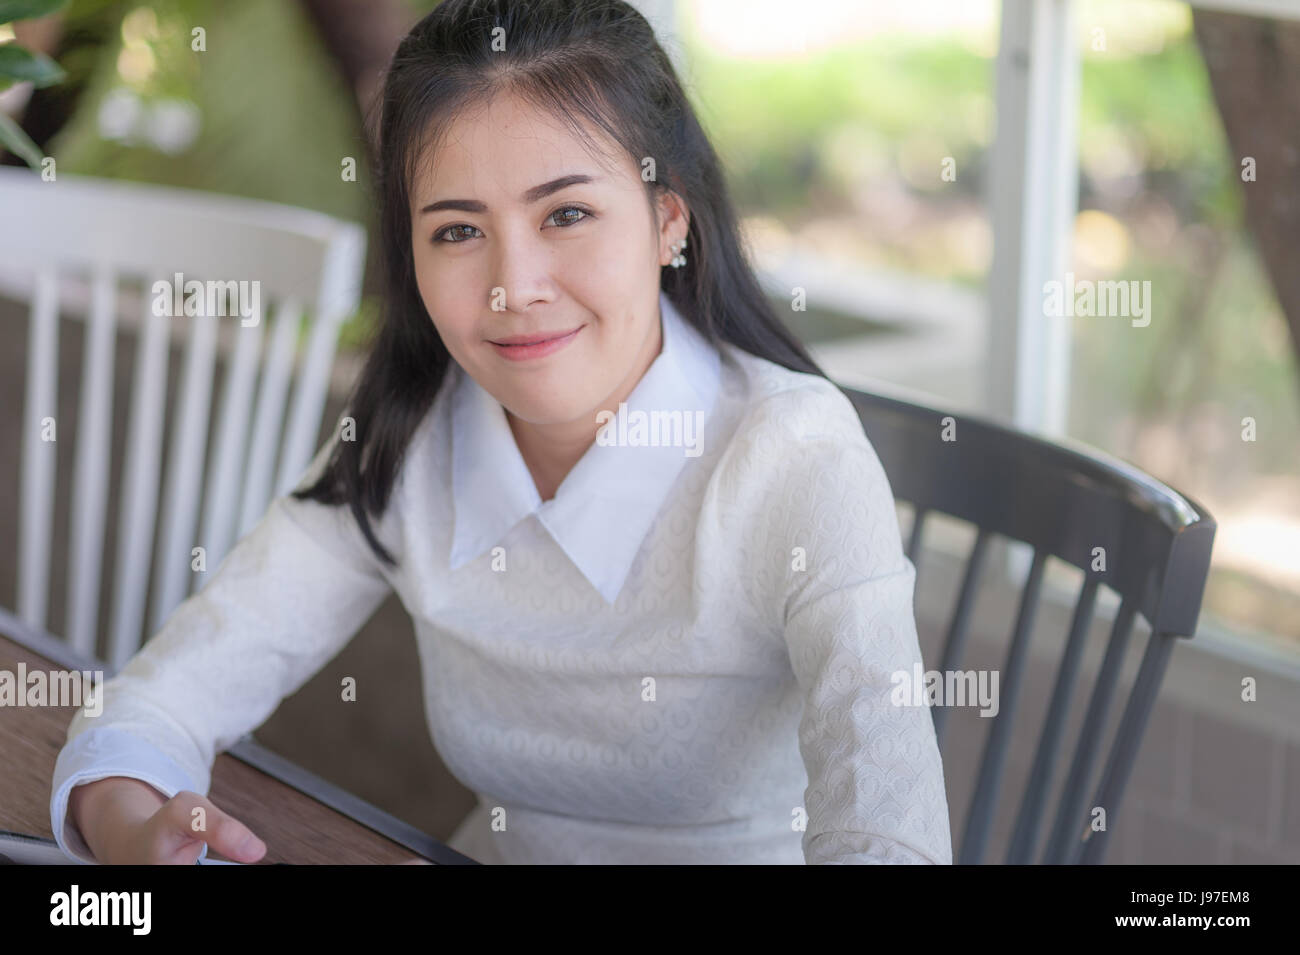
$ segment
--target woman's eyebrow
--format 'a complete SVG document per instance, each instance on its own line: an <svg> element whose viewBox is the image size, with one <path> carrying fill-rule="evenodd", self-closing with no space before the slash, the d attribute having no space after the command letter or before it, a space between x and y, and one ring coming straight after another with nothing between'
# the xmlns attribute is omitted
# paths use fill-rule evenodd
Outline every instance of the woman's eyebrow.
<svg viewBox="0 0 1300 955"><path fill-rule="evenodd" d="M596 182L601 178L585 174L569 174L531 188L522 195L521 200L524 204L532 204L562 189L572 185ZM420 215L443 210L455 210L474 213L485 213L488 207L482 201L469 199L446 199L429 203L420 210Z"/></svg>

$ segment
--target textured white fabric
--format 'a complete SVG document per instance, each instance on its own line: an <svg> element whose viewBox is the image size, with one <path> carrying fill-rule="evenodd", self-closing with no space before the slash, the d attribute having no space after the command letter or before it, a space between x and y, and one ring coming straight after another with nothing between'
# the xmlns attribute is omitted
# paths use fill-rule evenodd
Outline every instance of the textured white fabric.
<svg viewBox="0 0 1300 955"><path fill-rule="evenodd" d="M915 570L902 550L891 488L849 400L827 380L787 370L728 345L715 350L660 296L664 348L628 400L627 411L701 411L705 425L697 456L683 447L592 446L549 501L541 503L499 404L455 365L413 439L378 534L400 562L390 570L371 553L347 510L280 497L215 572L105 688L101 717L75 716L55 772L51 811L56 838L70 855L93 862L66 814L67 792L78 782L114 773L147 779L168 794L182 788L207 793L213 757L252 729L342 648L393 589L415 620L428 726L445 764L480 800L449 844L488 863L951 863L951 841L942 767L928 708L891 705L891 675L920 660L912 607ZM307 474L324 464L324 447Z"/></svg>

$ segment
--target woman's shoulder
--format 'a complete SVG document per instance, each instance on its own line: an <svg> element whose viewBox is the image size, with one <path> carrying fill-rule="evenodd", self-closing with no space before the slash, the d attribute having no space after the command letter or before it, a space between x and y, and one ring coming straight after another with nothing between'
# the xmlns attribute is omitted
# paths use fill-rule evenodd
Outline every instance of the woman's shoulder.
<svg viewBox="0 0 1300 955"><path fill-rule="evenodd" d="M867 439L857 412L847 395L832 381L820 375L796 371L736 348L730 348L728 353L741 381L735 395L742 404L733 441L815 442L820 439L843 443L866 443Z"/></svg>
<svg viewBox="0 0 1300 955"><path fill-rule="evenodd" d="M719 479L732 489L747 487L752 493L744 496L796 510L819 507L825 500L867 502L875 509L892 508L893 498L890 480L851 399L834 381L820 375L796 371L737 349L729 349L733 380L733 397L744 405L736 411L736 424L728 446L719 463Z"/></svg>
<svg viewBox="0 0 1300 955"><path fill-rule="evenodd" d="M876 568L896 565L901 554L894 500L889 479L851 400L833 381L819 375L793 371L764 359L737 355L734 369L742 371L749 389L735 388L733 396L746 395L734 434L715 475L716 500L725 504L721 527L744 538L736 547L746 556L741 562L747 577L771 582L771 592L790 598L802 578L789 575L793 547L806 554L811 566L841 569L835 573L874 573ZM832 575L819 577L822 585L831 586Z"/></svg>

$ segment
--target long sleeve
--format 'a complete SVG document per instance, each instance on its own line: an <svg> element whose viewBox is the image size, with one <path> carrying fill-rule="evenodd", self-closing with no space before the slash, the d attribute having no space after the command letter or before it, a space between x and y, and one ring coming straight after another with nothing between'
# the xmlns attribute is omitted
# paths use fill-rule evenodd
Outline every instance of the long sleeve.
<svg viewBox="0 0 1300 955"><path fill-rule="evenodd" d="M786 640L805 701L798 738L809 780L805 795L807 826L802 841L808 864L841 863L952 863L948 812L941 760L928 707L892 704L892 673L910 674L920 656L910 615L915 572L905 556L896 571L825 593L803 606L786 624Z"/></svg>
<svg viewBox="0 0 1300 955"><path fill-rule="evenodd" d="M102 713L93 717L79 711L70 723L52 783L51 818L56 840L73 859L94 861L80 833L67 817L68 794L75 784L116 774L142 779L169 797L182 789L207 794L214 757L265 721L275 708L339 652L387 595L392 587L346 506L334 507L284 496L274 499L257 525L232 548L203 588L179 604L164 625L104 687ZM298 487L319 473L330 447L325 445L310 464Z"/></svg>
<svg viewBox="0 0 1300 955"><path fill-rule="evenodd" d="M952 863L951 834L941 758L928 706L894 705L895 673L911 674L921 660L913 607L915 569L903 551L889 481L847 398L823 384L764 407L744 446L746 463L736 479L755 488L748 511L766 518L757 576L773 581L784 602L770 610L782 625L784 640L803 701L797 739L809 780L803 797L807 824L801 841L806 863Z"/></svg>

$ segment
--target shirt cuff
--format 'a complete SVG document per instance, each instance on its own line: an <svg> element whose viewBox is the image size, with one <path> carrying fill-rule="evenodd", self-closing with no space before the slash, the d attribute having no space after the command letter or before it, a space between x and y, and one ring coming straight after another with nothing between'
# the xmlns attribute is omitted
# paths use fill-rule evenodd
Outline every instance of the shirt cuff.
<svg viewBox="0 0 1300 955"><path fill-rule="evenodd" d="M87 729L71 739L60 752L55 766L50 807L52 828L56 843L70 859L82 864L98 864L82 835L67 812L70 793L75 786L111 776L129 777L148 783L169 799L181 790L196 791L189 775L160 750L139 737L119 729L104 727ZM202 862L207 855L208 847L205 841L197 861Z"/></svg>

